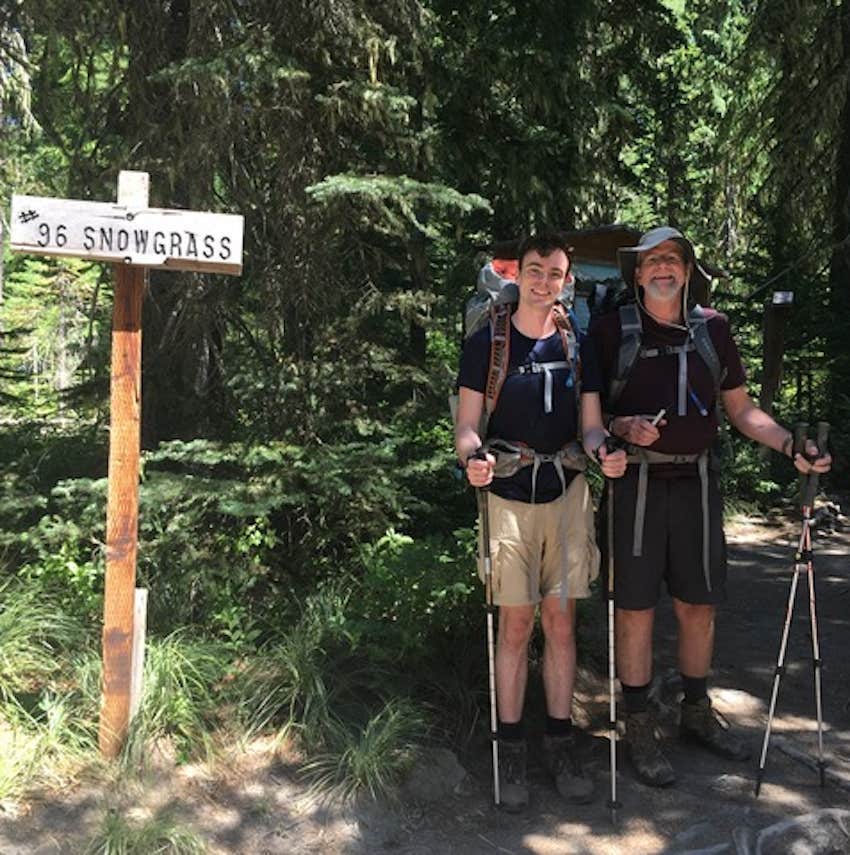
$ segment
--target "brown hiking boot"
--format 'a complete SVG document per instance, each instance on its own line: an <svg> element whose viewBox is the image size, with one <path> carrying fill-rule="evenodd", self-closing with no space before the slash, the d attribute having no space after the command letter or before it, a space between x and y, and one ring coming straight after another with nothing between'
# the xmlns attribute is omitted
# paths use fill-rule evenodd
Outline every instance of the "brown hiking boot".
<svg viewBox="0 0 850 855"><path fill-rule="evenodd" d="M750 747L730 730L728 723L713 708L709 698L705 697L695 704L681 702L680 737L684 741L696 743L725 758L741 761L749 759L751 755Z"/></svg>
<svg viewBox="0 0 850 855"><path fill-rule="evenodd" d="M528 805L529 797L526 776L527 748L525 740L499 740L498 747L498 764L500 795L500 807L509 812L518 812Z"/></svg>
<svg viewBox="0 0 850 855"><path fill-rule="evenodd" d="M656 787L664 787L672 785L676 779L673 768L661 750L655 738L655 724L649 712L645 711L637 713L626 713L624 717L625 729L625 745L638 778L644 783Z"/></svg>
<svg viewBox="0 0 850 855"><path fill-rule="evenodd" d="M594 796L594 785L592 779L583 771L578 753L575 734L571 733L567 735L544 735L543 742L545 766L553 778L558 793L567 801L574 804L585 804L591 802Z"/></svg>

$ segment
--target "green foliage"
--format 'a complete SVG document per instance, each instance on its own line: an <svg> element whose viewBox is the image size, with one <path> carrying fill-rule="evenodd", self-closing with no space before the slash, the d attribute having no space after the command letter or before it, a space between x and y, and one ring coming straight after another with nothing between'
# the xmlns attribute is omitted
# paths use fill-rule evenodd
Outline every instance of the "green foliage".
<svg viewBox="0 0 850 855"><path fill-rule="evenodd" d="M796 480L796 471L789 461L771 452L766 454L755 444L733 431L728 430L721 451L721 484L727 513L753 508L764 510L776 504L785 494L790 484Z"/></svg>
<svg viewBox="0 0 850 855"><path fill-rule="evenodd" d="M56 602L46 595L45 591L36 586L26 586L11 579L0 584L0 700L9 704L19 693L33 691L59 671L62 663L58 656L59 651L71 648L82 636L77 625L63 614Z"/></svg>
<svg viewBox="0 0 850 855"><path fill-rule="evenodd" d="M96 736L92 722L80 721L80 710L71 694L43 690L31 712L26 712L16 700L0 705L0 799L19 799L41 787L58 787L73 779L83 765L90 762L96 749Z"/></svg>
<svg viewBox="0 0 850 855"><path fill-rule="evenodd" d="M279 727L284 735L296 735L309 749L325 745L333 720L340 715L341 706L354 697L360 702L369 701L367 696L358 697L364 675L352 651L352 638L348 631L348 611L350 596L343 584L322 587L304 601L299 615L279 637L261 650L254 665L246 675L246 694L253 727L265 727L271 723Z"/></svg>
<svg viewBox="0 0 850 855"><path fill-rule="evenodd" d="M362 207L362 216L364 223L380 224L392 234L404 237L411 226L431 238L435 238L440 234L437 230L430 228L418 218L417 209L424 208L432 217L434 212L453 216L471 213L477 210L492 211L489 202L478 194L462 194L448 186L417 181L407 176L361 176L349 174L331 176L307 189L307 193L318 202L326 204L345 202L349 200Z"/></svg>
<svg viewBox="0 0 850 855"><path fill-rule="evenodd" d="M226 647L213 642L188 638L186 632L177 632L161 639L149 639L146 649L143 698L139 711L133 721L130 734L123 753L123 762L136 767L143 761L148 746L154 741L165 736L173 738L180 761L209 751L211 734L221 722L221 716L232 688L230 684L231 664Z"/></svg>
<svg viewBox="0 0 850 855"><path fill-rule="evenodd" d="M459 357L461 308L474 285L477 252L536 225L579 227L615 222L679 224L735 276L717 287L714 304L731 315L755 391L764 391L764 306L746 296L762 284L793 285L798 298L786 332L785 380L772 401L779 420L850 419L846 237L850 123L845 0L806 6L781 0L655 0L645 3L526 3L408 0L294 3L114 4L43 0L0 13L0 191L112 200L117 170L131 164L152 174L152 205L239 212L245 216L245 267L240 278L154 270L144 303L143 444L138 582L150 589L148 693L125 759L136 762L150 739L174 738L182 758L205 750L216 727L272 727L297 738L315 760L310 774L343 794L385 792L422 731L415 705L435 711L431 723L456 736L481 710L481 618L470 493L452 477L452 428L444 409ZM81 628L99 625L104 569L109 270L101 265L4 253L0 302L0 555L11 581L0 589L0 684L10 763L0 769L0 797L43 769L24 744L88 745L99 702L98 658ZM790 494L795 474L785 462L734 436L722 470L727 502L765 505ZM135 831L116 819L113 838L129 840Z"/></svg>
<svg viewBox="0 0 850 855"><path fill-rule="evenodd" d="M374 543L363 547L360 559L364 569L357 595L359 610L353 617L354 632L368 643L375 659L410 663L427 659L457 641L457 632L480 613L480 588L475 572L476 539L472 529L454 531L454 539L432 537L419 541L391 530Z"/></svg>
<svg viewBox="0 0 850 855"><path fill-rule="evenodd" d="M417 746L421 741L424 724L423 717L416 707L404 700L390 700L360 728L354 729L334 721L327 750L313 755L302 768L314 791L345 801L352 801L356 796L365 795L375 800L394 796L401 775L411 767L416 754Z"/></svg>
<svg viewBox="0 0 850 855"><path fill-rule="evenodd" d="M203 855L208 848L194 832L178 823L175 818L165 812L144 820L129 820L116 811L108 811L104 816L97 831L84 850L84 855Z"/></svg>

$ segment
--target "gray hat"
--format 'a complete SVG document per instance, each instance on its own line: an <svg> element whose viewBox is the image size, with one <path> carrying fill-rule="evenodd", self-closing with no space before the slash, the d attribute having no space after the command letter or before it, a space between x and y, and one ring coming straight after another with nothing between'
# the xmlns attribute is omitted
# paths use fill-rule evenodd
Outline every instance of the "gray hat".
<svg viewBox="0 0 850 855"><path fill-rule="evenodd" d="M636 246L618 248L618 261L622 277L627 286L631 287L635 284L634 277L637 264L637 255L652 249L665 241L674 240L681 245L685 253L685 259L693 264L693 270L690 280L690 287L694 293L707 295L710 287L711 277L697 258L692 243L678 230L669 226L660 226L643 234Z"/></svg>

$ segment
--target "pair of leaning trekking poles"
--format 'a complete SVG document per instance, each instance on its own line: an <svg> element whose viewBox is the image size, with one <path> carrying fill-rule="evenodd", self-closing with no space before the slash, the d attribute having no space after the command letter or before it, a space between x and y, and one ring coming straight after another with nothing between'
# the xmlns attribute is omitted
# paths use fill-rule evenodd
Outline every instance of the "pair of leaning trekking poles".
<svg viewBox="0 0 850 855"><path fill-rule="evenodd" d="M826 765L823 753L823 730L820 645L818 637L812 543L812 511L818 484L818 473L800 475L801 531L794 557L794 564L769 705L768 715L756 777L755 796L760 794L781 678L785 671L785 659L800 575L804 573L807 579L817 728L818 767L821 787L825 786ZM481 556L484 574L486 607L486 626L494 801L497 806L501 803L499 776L498 726L495 671L495 637L494 616L496 609L493 598L489 516L489 487L477 489L481 539ZM611 784L608 805L615 821L617 809L622 806L617 797L617 727L615 686L616 680L614 607L614 479L607 479L607 531L608 585L607 589L610 775ZM793 454L800 453L808 459L815 459L827 453L829 423L819 422L816 427L817 454L812 458L805 452L810 429L807 423L796 424L794 433ZM624 442L610 436L605 439L606 452L610 453L624 447ZM482 447L474 455L483 459L486 453Z"/></svg>

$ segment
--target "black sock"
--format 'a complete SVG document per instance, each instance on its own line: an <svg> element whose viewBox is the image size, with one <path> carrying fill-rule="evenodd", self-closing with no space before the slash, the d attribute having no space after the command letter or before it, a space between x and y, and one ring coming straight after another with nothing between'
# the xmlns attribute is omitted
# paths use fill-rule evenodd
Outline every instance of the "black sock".
<svg viewBox="0 0 850 855"><path fill-rule="evenodd" d="M684 691L684 702L690 704L696 704L707 696L707 677L689 677L683 674L682 679Z"/></svg>
<svg viewBox="0 0 850 855"><path fill-rule="evenodd" d="M561 719L547 715L545 725L545 734L549 736L564 736L570 733L572 726L572 722L571 718Z"/></svg>
<svg viewBox="0 0 850 855"><path fill-rule="evenodd" d="M522 741L525 737L523 719L514 723L507 723L500 720L498 723L498 736L499 740L508 741Z"/></svg>
<svg viewBox="0 0 850 855"><path fill-rule="evenodd" d="M629 714L645 712L648 705L648 694L651 683L639 686L631 686L621 682L623 695L625 710Z"/></svg>

